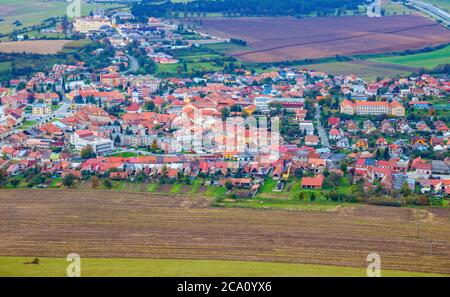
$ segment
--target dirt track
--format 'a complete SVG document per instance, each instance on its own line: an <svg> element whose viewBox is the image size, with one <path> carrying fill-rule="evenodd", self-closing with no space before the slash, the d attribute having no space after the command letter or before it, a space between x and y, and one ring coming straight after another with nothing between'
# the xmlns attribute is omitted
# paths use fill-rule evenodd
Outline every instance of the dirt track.
<svg viewBox="0 0 450 297"><path fill-rule="evenodd" d="M208 259L231 259L326 264L367 267L366 255L374 251L381 255L383 268L443 273L450 273L450 217L447 210L436 211L368 206L357 206L349 208L342 208L335 212L264 211L245 209L217 209L208 207L208 200L197 198L139 193L127 193L94 191L30 190L0 190L0 255L31 256L52 256L63 257L73 251L84 257L130 257ZM430 239L432 239L430 255Z"/></svg>

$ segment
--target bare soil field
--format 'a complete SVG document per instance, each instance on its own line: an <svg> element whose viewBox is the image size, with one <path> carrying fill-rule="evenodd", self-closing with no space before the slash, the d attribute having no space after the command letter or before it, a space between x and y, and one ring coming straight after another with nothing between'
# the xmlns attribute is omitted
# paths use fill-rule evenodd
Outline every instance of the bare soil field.
<svg viewBox="0 0 450 297"><path fill-rule="evenodd" d="M8 42L0 42L0 52L7 53L23 53L21 52L40 54L55 54L63 49L64 45L68 44L72 40L36 40L32 41L28 41Z"/></svg>
<svg viewBox="0 0 450 297"><path fill-rule="evenodd" d="M335 17L299 19L283 17L279 18L215 18L203 19L203 28L199 30L224 38L234 38L246 40L248 44L253 50L232 52L232 55L248 62L269 62L291 60L314 59L340 55L371 54L416 49L450 42L450 31L442 27L438 23L423 17L411 15L399 15L379 18L371 18L363 16Z"/></svg>
<svg viewBox="0 0 450 297"><path fill-rule="evenodd" d="M424 209L393 208L362 205L341 208L332 212L313 212L210 208L207 198L143 193L120 193L112 191L67 190L0 190L0 256L65 257L68 253L75 252L86 258L99 257L178 259L198 259L239 260L321 264L360 267L367 267L366 257L370 252L380 253L383 268L392 269L450 274L450 217L447 210L431 211Z"/></svg>

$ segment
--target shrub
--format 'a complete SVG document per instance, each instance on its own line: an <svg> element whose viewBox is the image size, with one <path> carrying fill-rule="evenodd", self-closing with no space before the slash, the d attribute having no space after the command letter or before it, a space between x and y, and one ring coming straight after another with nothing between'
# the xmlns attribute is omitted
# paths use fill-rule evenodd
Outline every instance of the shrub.
<svg viewBox="0 0 450 297"><path fill-rule="evenodd" d="M108 189L111 189L113 186L112 182L108 179L104 179L106 180L103 180L103 186Z"/></svg>

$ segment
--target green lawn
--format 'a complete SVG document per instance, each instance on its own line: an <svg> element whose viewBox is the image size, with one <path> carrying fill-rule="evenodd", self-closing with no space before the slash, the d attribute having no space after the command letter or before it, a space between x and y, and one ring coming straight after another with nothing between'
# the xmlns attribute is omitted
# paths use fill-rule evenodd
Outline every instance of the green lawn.
<svg viewBox="0 0 450 297"><path fill-rule="evenodd" d="M276 193L272 191L276 186L277 185L277 181L276 181L271 178L266 178L264 182L264 184L261 188L260 192L263 193Z"/></svg>
<svg viewBox="0 0 450 297"><path fill-rule="evenodd" d="M91 44L93 44L94 43L90 40L86 39L82 39L78 40L70 41L69 43L65 44L62 50L61 49L61 53L75 53L86 47Z"/></svg>
<svg viewBox="0 0 450 297"><path fill-rule="evenodd" d="M171 189L170 192L170 193L175 194L181 193L180 192L183 186L182 184L174 184Z"/></svg>
<svg viewBox="0 0 450 297"><path fill-rule="evenodd" d="M25 121L25 123L24 121L20 127L20 129L26 129L30 128L38 123L36 122L38 121Z"/></svg>
<svg viewBox="0 0 450 297"><path fill-rule="evenodd" d="M140 153L128 152L120 152L122 153L117 153L109 155L109 157L116 157L131 158L143 156L144 155L138 154Z"/></svg>
<svg viewBox="0 0 450 297"><path fill-rule="evenodd" d="M12 69L12 62L6 61L8 62L0 62L0 73L10 73Z"/></svg>
<svg viewBox="0 0 450 297"><path fill-rule="evenodd" d="M204 195L209 196L215 196L217 197L225 194L226 192L226 188L224 187L222 187L208 186L206 191L205 191Z"/></svg>
<svg viewBox="0 0 450 297"><path fill-rule="evenodd" d="M430 69L442 64L446 64L450 63L450 45L446 47L435 51L424 53L415 54L402 56L397 56L378 58L370 59L370 61L388 63L403 65L408 66L429 68Z"/></svg>
<svg viewBox="0 0 450 297"><path fill-rule="evenodd" d="M195 179L192 185L192 187L190 191L189 192L190 196L191 195L197 194L200 189L200 188L202 184L202 180L200 178L196 178L198 179Z"/></svg>
<svg viewBox="0 0 450 297"><path fill-rule="evenodd" d="M132 277L230 277L249 277L312 276L366 276L366 268L361 268L305 264L278 263L262 262L230 261L212 260L146 259L129 259L81 258L81 276L90 277L96 276L107 277L121 276ZM65 277L68 263L64 258L40 258L40 264L23 264L33 260L33 258L17 257L0 257L0 276L45 277ZM387 270L382 270L382 276L411 276L440 276L433 274Z"/></svg>
<svg viewBox="0 0 450 297"><path fill-rule="evenodd" d="M160 185L155 183L151 184L149 184L147 191L150 192L156 192L158 189Z"/></svg>
<svg viewBox="0 0 450 297"><path fill-rule="evenodd" d="M378 77L390 77L406 75L409 73L399 69L394 69L397 67L387 68L383 66L362 64L350 62L329 62L327 63L323 63L306 65L298 66L298 68L306 68L312 70L320 71L336 75L348 75L353 74L363 79L370 81L374 80Z"/></svg>
<svg viewBox="0 0 450 297"><path fill-rule="evenodd" d="M213 50L220 53L228 53L232 51L240 51L251 50L251 47L247 46L244 46L233 43L229 42L231 43L216 43L206 44L202 45L202 47Z"/></svg>
<svg viewBox="0 0 450 297"><path fill-rule="evenodd" d="M301 200L289 199L258 198L254 199L239 199L233 202L227 200L223 202L223 206L232 208L236 207L241 208L269 209L295 210L302 211L330 211L334 210L339 207L344 206L354 205L354 204L334 202L330 201L318 201L312 202Z"/></svg>

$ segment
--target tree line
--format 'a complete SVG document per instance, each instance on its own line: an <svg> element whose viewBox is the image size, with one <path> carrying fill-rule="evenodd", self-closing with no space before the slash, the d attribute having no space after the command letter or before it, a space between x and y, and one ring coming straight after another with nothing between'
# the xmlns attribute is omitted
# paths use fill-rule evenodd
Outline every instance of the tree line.
<svg viewBox="0 0 450 297"><path fill-rule="evenodd" d="M180 2L174 3L170 1L163 2L151 0L144 0L132 7L132 13L137 17L146 17L150 16L159 17L170 17L177 16L182 12L184 16L188 15L200 17L204 16L208 13L221 13L226 16L294 16L309 15L313 13L323 16L336 14L337 11L353 10L354 11L358 9L358 5L362 5L366 2L363 0L285 0L281 1L265 0L195 0L187 2Z"/></svg>

